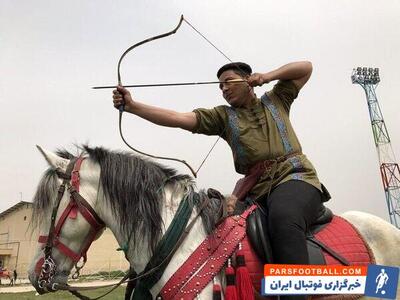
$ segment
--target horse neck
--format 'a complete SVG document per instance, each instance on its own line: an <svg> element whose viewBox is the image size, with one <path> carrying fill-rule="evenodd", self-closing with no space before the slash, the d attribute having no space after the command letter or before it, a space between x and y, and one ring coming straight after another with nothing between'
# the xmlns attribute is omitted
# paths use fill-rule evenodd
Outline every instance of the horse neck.
<svg viewBox="0 0 400 300"><path fill-rule="evenodd" d="M178 248L165 270L161 278L151 290L154 298L157 295L168 280L188 258L203 241L207 235L201 218L199 217L195 222L188 235ZM162 217L165 225L163 234L171 223L177 211L180 202L184 196L183 192L179 193L171 192L171 189L166 188L166 195L163 207ZM188 222L189 224L197 215L197 209L193 209L191 216Z"/></svg>
<svg viewBox="0 0 400 300"><path fill-rule="evenodd" d="M97 206L102 210L99 212L103 220L113 233L120 246L129 244L128 250L126 256L132 266L139 274L145 268L152 255L148 241L146 240L136 245L132 241L128 241L126 237L120 232L119 228L118 219L113 216L108 201L104 201L104 196L100 188L99 196L99 200L103 203ZM154 288L154 290L161 289L163 285L166 281L197 247L205 239L206 233L201 218L198 218L189 234L173 256L161 279ZM184 197L185 189L184 185L174 184L176 185L167 185L164 189L164 201L162 201L162 213L161 213L163 225L162 234L163 235L171 223L176 213L180 203ZM195 208L190 218L189 223L198 214Z"/></svg>

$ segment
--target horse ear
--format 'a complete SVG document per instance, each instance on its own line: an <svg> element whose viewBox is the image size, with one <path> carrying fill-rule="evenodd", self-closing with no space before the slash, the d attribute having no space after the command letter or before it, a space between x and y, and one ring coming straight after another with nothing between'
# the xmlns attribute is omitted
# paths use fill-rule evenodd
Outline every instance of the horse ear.
<svg viewBox="0 0 400 300"><path fill-rule="evenodd" d="M52 167L57 168L65 172L68 164L70 160L60 157L52 152L44 149L38 145L36 145L36 146L46 160Z"/></svg>

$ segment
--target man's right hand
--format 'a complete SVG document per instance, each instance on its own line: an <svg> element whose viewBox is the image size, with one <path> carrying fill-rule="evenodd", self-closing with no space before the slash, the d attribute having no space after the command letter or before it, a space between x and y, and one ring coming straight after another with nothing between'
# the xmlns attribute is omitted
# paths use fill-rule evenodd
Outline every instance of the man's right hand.
<svg viewBox="0 0 400 300"><path fill-rule="evenodd" d="M132 112L134 108L134 102L130 93L127 89L121 86L118 86L117 89L113 90L113 103L115 108L119 109L120 105L124 105L124 109L125 111Z"/></svg>

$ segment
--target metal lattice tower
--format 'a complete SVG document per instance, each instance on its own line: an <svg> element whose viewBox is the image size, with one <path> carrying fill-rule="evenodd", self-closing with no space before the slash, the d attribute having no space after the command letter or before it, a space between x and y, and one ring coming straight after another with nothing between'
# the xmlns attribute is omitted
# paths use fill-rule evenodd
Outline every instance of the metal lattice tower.
<svg viewBox="0 0 400 300"><path fill-rule="evenodd" d="M378 154L380 166L380 171L385 193L391 223L398 228L400 228L400 171L399 166L396 162L395 156L391 146L390 139L376 95L375 90L380 80L378 68L373 68L359 67L354 69L351 78L353 84L359 84L364 90L366 95L372 129L376 147Z"/></svg>

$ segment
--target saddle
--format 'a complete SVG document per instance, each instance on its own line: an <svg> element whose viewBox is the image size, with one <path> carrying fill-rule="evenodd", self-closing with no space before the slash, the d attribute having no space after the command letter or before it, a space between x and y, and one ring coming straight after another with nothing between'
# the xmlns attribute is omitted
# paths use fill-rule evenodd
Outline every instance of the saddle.
<svg viewBox="0 0 400 300"><path fill-rule="evenodd" d="M323 204L330 199L329 193L323 185L323 197L318 216L314 223L310 227L306 234L307 244L307 248L309 256L309 263L317 265L326 265L326 260L323 251L329 254L335 259L344 265L350 265L350 263L342 256L326 245L318 239L315 238L315 235L331 222L334 216L331 210ZM248 216L246 232L250 243L260 261L264 264L273 263L273 258L270 240L269 238L267 220L266 214L261 206L259 206L253 213ZM217 220L223 220L227 215L226 204L224 200L224 196L217 190L210 188L207 191L207 195L210 199L219 200L221 204L217 213ZM249 204L245 201L237 201L235 208L234 215L240 215L248 208Z"/></svg>
<svg viewBox="0 0 400 300"><path fill-rule="evenodd" d="M251 245L262 263L267 264L273 263L273 259L271 245L267 229L267 219L263 210L259 207L247 218L247 230L246 232ZM309 256L309 260L310 264L316 264L321 265L326 264L321 248L327 251L333 251L326 247L314 238L314 235L324 228L333 218L333 214L331 210L322 204L321 204L319 216L312 226L311 226L307 235L307 245ZM337 256L338 260L345 264L348 264L346 260L334 252L335 257ZM237 209L243 209L242 207Z"/></svg>

